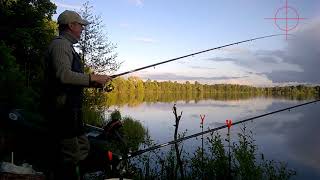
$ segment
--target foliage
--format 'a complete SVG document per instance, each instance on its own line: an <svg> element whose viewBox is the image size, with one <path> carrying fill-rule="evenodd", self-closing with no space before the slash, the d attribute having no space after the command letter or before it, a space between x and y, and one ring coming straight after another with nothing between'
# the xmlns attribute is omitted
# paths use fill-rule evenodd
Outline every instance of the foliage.
<svg viewBox="0 0 320 180"><path fill-rule="evenodd" d="M90 22L90 24L86 26L79 42L79 46L78 46L81 51L82 57L87 67L97 73L104 73L114 71L118 69L120 65L116 60L117 53L112 52L115 50L116 46L109 41L106 35L103 31L104 26L102 23L101 16L94 15L92 11L93 11L93 7L89 4L89 0L83 4L81 11L79 12L82 17Z"/></svg>
<svg viewBox="0 0 320 180"><path fill-rule="evenodd" d="M16 108L23 108L29 111L38 111L42 87L43 65L43 57L48 44L53 37L56 31L56 26L51 20L51 15L55 12L56 6L48 0L4 0L0 2L0 20L2 23L0 30L1 48L1 65L4 71L1 71L1 87L7 87L2 89L1 96L8 97L2 102Z"/></svg>
<svg viewBox="0 0 320 180"><path fill-rule="evenodd" d="M211 133L210 137L207 140L208 149L208 153L204 152L202 155L202 150L198 148L191 159L191 163L190 166L191 172L190 176L194 178L201 177L214 177L217 179L224 179L227 177L228 173L228 156L221 139L221 135L217 133ZM203 155L203 160L202 162L202 157Z"/></svg>
<svg viewBox="0 0 320 180"><path fill-rule="evenodd" d="M106 97L100 92L96 91L96 89L93 89L87 88L84 90L84 94L83 111L83 116L84 122L88 123L89 124L101 127L103 124L103 123L105 120L103 115L106 107L104 103L106 102Z"/></svg>
<svg viewBox="0 0 320 180"><path fill-rule="evenodd" d="M86 106L84 106L82 110L83 118L84 122L87 124L94 125L92 126L102 127L103 124L105 119L104 118L102 115L104 113L103 110L94 109L90 107Z"/></svg>
<svg viewBox="0 0 320 180"><path fill-rule="evenodd" d="M260 179L262 175L262 171L261 167L257 162L256 158L257 154L257 148L251 135L246 132L246 128L245 126L241 129L242 133L238 133L239 142L234 144L233 146L234 166L235 175L241 178L245 177L249 179Z"/></svg>
<svg viewBox="0 0 320 180"><path fill-rule="evenodd" d="M147 132L146 131L140 122L130 117L124 117L123 120L123 126L121 129L122 134L123 132L124 137L127 141L127 145L130 149L130 150L134 151L138 150L139 147L142 142L144 142L145 138Z"/></svg>
<svg viewBox="0 0 320 180"><path fill-rule="evenodd" d="M121 120L121 118L122 120L120 111L116 109L116 110L113 111L110 115L110 119L113 120Z"/></svg>
<svg viewBox="0 0 320 180"><path fill-rule="evenodd" d="M148 152L130 159L128 161L128 172L125 177L131 177L134 179L146 179L147 177L150 179L156 179L157 175L156 173L155 175L156 170L153 165L153 161L154 162L157 160L153 158L153 155L158 156L159 150L153 150L155 151ZM144 149L155 145L154 141L151 138L148 132L148 130L146 130L145 138L140 147Z"/></svg>
<svg viewBox="0 0 320 180"><path fill-rule="evenodd" d="M23 100L27 99L23 95L25 91L23 91L24 85L24 77L19 68L19 67L16 62L15 57L11 54L11 50L5 45L3 41L0 41L0 57L2 58L0 66L0 87L7 87L5 88L0 88L0 102L9 107L13 107L17 105L23 105Z"/></svg>

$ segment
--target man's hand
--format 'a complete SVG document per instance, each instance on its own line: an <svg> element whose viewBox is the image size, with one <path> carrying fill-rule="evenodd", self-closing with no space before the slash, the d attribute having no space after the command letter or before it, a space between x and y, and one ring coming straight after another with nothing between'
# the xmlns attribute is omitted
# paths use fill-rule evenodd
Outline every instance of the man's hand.
<svg viewBox="0 0 320 180"><path fill-rule="evenodd" d="M112 80L112 77L111 77L107 75L100 75L90 74L90 87L93 87L100 88L104 87L105 84Z"/></svg>

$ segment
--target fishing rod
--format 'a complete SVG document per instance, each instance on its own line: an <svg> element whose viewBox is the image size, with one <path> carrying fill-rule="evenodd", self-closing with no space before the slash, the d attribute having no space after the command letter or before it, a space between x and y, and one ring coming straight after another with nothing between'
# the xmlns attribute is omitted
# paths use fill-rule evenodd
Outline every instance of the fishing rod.
<svg viewBox="0 0 320 180"><path fill-rule="evenodd" d="M182 56L159 62L154 64L149 65L135 69L121 73L109 76L112 78L112 79L118 77L135 72L149 68L157 66L163 64L181 59L192 56L215 50L224 48L230 46L241 44L246 42L253 41L261 39L284 35L285 34L272 34L274 35L263 36L245 40L232 43L216 47L200 51ZM110 83L106 83L102 88L98 88L98 91L101 92L111 92L114 88L112 84Z"/></svg>
<svg viewBox="0 0 320 180"><path fill-rule="evenodd" d="M228 125L224 125L219 127L218 127L201 132L190 135L182 138L164 143L160 144L144 149L129 153L124 156L122 160L129 159L147 152L151 151L170 145L193 138L197 137L198 136L213 132L228 127ZM249 118L232 123L232 125L235 125L243 123L249 121L274 114L285 111L310 104L317 103L320 99L319 99L304 103L289 107L274 111L260 115Z"/></svg>
<svg viewBox="0 0 320 180"><path fill-rule="evenodd" d="M121 73L113 75L111 75L111 78L115 78L121 76L131 73L139 71L145 69L153 67L170 62L174 61L188 57L200 54L211 51L223 48L230 46L236 45L247 42L267 38L284 35L285 34L275 34L273 35L263 36L250 39L245 40L232 43L216 47L200 51L193 53L178 57L167 60L153 64L146 66L135 69Z"/></svg>
<svg viewBox="0 0 320 180"><path fill-rule="evenodd" d="M118 77L145 69L157 66L163 64L181 59L199 54L200 54L211 51L224 48L230 46L232 46L240 44L251 41L255 41L261 39L284 35L285 34L272 34L274 35L263 36L245 40L232 43L216 47L200 51L182 56L159 62L157 63L142 67L128 71L122 73L111 75L110 77L113 79L117 77ZM110 83L106 83L102 88L98 88L98 91L107 92L111 92L114 88L112 84Z"/></svg>

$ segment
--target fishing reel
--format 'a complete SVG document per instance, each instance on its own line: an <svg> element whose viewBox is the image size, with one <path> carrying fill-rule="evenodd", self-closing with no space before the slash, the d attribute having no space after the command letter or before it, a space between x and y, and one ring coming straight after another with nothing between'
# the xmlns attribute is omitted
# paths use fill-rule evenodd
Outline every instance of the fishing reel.
<svg viewBox="0 0 320 180"><path fill-rule="evenodd" d="M114 87L111 82L106 84L102 87L97 89L98 92L110 92L115 89L114 88Z"/></svg>
<svg viewBox="0 0 320 180"><path fill-rule="evenodd" d="M112 80L110 81L103 86L102 91L105 92L110 92L115 89L114 88L114 87L112 83ZM117 77L119 75L111 75L110 77L113 79Z"/></svg>
<svg viewBox="0 0 320 180"><path fill-rule="evenodd" d="M114 87L111 82L106 84L105 84L103 88L103 92L110 92L115 89L114 88Z"/></svg>

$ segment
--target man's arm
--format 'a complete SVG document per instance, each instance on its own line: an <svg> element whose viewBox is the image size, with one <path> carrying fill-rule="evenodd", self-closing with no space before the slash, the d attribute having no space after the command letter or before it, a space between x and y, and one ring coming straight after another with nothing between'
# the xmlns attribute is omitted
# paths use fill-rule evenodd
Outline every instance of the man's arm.
<svg viewBox="0 0 320 180"><path fill-rule="evenodd" d="M58 41L53 44L50 52L52 57L52 61L56 76L60 81L61 83L66 84L80 85L90 87L95 87L99 88L104 86L107 82L111 81L112 77L105 75L85 74L72 71L71 68L73 56L72 51L69 44L62 41Z"/></svg>
<svg viewBox="0 0 320 180"><path fill-rule="evenodd" d="M69 44L65 42L61 41L56 41L52 46L50 51L52 59L52 63L57 79L59 79L62 84L80 85L85 86L89 86L89 75L72 71L71 69L73 57L72 50L69 46Z"/></svg>

